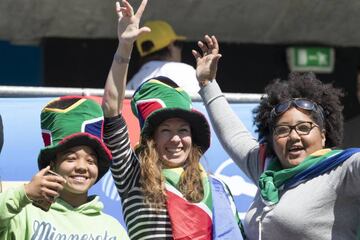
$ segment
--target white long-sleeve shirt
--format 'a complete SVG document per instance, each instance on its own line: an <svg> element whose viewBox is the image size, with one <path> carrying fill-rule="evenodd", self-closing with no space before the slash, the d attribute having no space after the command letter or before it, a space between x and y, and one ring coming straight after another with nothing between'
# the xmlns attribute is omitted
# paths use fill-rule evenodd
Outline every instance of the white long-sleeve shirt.
<svg viewBox="0 0 360 240"><path fill-rule="evenodd" d="M179 62L157 61L151 61L144 64L140 69L132 78L127 84L126 89L131 90L135 90L145 81L151 78L159 76L164 76L169 78L175 82L179 86L184 89L187 93L196 94L200 90L196 76L196 72L194 68L190 65L183 63Z"/></svg>

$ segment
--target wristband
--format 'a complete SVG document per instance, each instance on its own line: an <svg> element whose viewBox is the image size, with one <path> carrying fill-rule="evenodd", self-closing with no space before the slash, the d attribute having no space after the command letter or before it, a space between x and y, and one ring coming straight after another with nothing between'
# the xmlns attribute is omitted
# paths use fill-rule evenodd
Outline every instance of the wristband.
<svg viewBox="0 0 360 240"><path fill-rule="evenodd" d="M114 57L114 61L118 63L119 64L126 64L130 62L130 58L123 57L118 54L115 54Z"/></svg>
<svg viewBox="0 0 360 240"><path fill-rule="evenodd" d="M213 80L209 80L199 81L199 85L200 87L204 87L213 82L215 79L211 79Z"/></svg>

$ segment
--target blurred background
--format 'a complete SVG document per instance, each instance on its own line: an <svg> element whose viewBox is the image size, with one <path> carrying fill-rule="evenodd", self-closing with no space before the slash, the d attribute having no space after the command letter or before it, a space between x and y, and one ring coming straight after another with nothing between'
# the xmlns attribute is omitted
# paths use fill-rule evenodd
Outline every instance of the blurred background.
<svg viewBox="0 0 360 240"><path fill-rule="evenodd" d="M262 93L264 86L274 78L286 78L289 72L293 70L302 71L313 70L322 81L332 83L344 89L346 93L344 100L345 108L344 113L347 120L360 113L359 103L356 99L356 76L360 61L360 34L359 30L360 16L360 2L355 0L345 1L305 1L255 0L251 1L237 0L216 1L212 0L150 0L143 17L143 21L157 19L168 21L178 34L188 36L184 46L183 57L184 62L195 65L190 49L196 48L196 42L206 34L213 34L218 37L223 57L220 62L218 80L224 92L247 93ZM102 88L117 45L116 34L116 15L114 9L115 1L105 0L100 1L90 0L63 1L45 0L0 0L0 85L28 86L70 87ZM129 78L139 69L138 54L135 47L130 65ZM137 8L141 0L129 1Z"/></svg>

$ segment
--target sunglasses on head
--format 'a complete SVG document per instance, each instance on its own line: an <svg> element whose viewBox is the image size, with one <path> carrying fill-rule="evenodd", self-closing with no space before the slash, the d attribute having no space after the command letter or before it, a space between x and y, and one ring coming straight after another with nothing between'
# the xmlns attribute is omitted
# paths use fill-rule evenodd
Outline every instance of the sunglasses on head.
<svg viewBox="0 0 360 240"><path fill-rule="evenodd" d="M321 119L323 119L322 108L314 102L313 101L302 98L295 98L278 104L271 110L270 117L273 119L287 111L287 110L293 106L297 108L309 111L319 112L321 117Z"/></svg>

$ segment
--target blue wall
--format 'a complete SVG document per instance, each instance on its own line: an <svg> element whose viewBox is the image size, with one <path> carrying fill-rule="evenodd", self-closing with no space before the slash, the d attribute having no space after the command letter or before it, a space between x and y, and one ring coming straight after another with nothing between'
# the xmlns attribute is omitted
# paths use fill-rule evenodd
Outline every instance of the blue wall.
<svg viewBox="0 0 360 240"><path fill-rule="evenodd" d="M42 49L37 46L23 46L10 44L9 42L4 41L0 41L0 85L28 86L41 86L43 82L43 58Z"/></svg>
<svg viewBox="0 0 360 240"><path fill-rule="evenodd" d="M3 183L10 182L29 181L34 174L38 171L37 164L37 158L39 151L43 146L40 127L40 114L41 110L51 98L0 98L0 114L2 115L4 128L4 145L0 157L0 176ZM256 188L250 181L233 162L222 148L212 128L211 131L211 146L201 161L204 167L210 172L223 179L229 186L233 194L239 213L243 216L252 200L255 194ZM91 194L95 194L99 195L105 206L104 211L114 216L123 223L120 200L113 183L112 177L108 172L91 190ZM238 116L240 116L246 127L252 131L255 137L252 121L252 110L257 104L251 104L237 103L239 104L230 104ZM208 118L204 105L200 102L195 102L194 107L205 114Z"/></svg>

